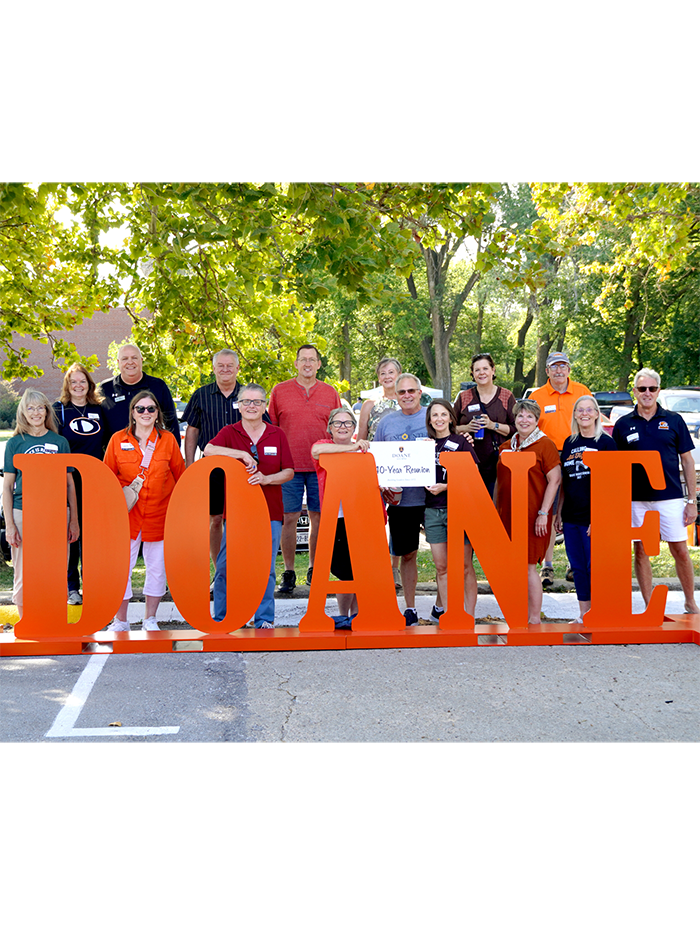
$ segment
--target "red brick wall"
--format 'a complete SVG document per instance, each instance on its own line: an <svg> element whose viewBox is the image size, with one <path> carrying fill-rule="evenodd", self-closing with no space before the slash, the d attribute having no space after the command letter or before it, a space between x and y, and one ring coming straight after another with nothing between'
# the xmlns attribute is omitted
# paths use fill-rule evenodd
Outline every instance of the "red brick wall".
<svg viewBox="0 0 700 925"><path fill-rule="evenodd" d="M132 320L126 310L117 307L106 313L98 312L69 332L53 332L56 336L73 343L81 354L87 356L95 354L100 358L100 366L91 372L93 379L98 382L113 375L108 365L108 349L111 342L120 342L129 336L132 326ZM13 339L13 347L29 347L32 351L27 363L39 365L44 371L44 376L24 381L14 380L11 385L21 394L27 387L34 387L45 393L51 402L58 398L64 376L63 371L52 366L50 345L38 343L32 339L15 335ZM0 352L0 360L4 361L4 353Z"/></svg>

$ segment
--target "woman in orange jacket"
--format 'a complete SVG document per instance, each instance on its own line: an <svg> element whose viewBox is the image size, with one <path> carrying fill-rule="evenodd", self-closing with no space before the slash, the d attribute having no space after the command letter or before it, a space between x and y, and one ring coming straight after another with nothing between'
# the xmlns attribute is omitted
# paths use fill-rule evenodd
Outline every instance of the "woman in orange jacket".
<svg viewBox="0 0 700 925"><path fill-rule="evenodd" d="M185 464L176 440L165 427L162 412L157 400L151 392L144 390L136 394L131 402L129 412L129 426L113 435L107 447L104 462L116 475L125 491L128 503L136 499L129 512L131 547L130 571L124 599L109 629L115 631L129 631L128 605L132 595L131 576L142 541L146 575L144 590L147 611L142 628L147 631L158 631L156 612L166 588L164 557L164 529L167 506L176 483L185 470Z"/></svg>

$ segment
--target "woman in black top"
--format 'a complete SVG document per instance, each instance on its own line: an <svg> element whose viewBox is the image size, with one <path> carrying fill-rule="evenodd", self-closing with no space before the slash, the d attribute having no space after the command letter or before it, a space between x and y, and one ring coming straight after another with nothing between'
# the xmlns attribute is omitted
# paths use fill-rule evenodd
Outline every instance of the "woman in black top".
<svg viewBox="0 0 700 925"><path fill-rule="evenodd" d="M102 461L105 449L107 432L101 400L96 391L96 385L87 369L79 363L73 363L65 374L60 397L52 406L57 418L60 434L68 440L71 453L89 454ZM79 540L70 544L67 581L69 605L82 605L80 590L80 567L82 556L82 484L80 474L76 469L73 474L77 499L79 523L81 531Z"/></svg>
<svg viewBox="0 0 700 925"><path fill-rule="evenodd" d="M562 485L554 524L557 531L563 529L567 555L572 568L580 612L579 622L583 622L583 616L590 608L591 597L590 506L590 469L582 462L582 454L586 451L616 451L616 445L612 438L603 432L599 406L594 396L586 395L581 397L574 403L570 437L566 438L560 455L562 467Z"/></svg>
<svg viewBox="0 0 700 925"><path fill-rule="evenodd" d="M477 387L460 392L455 400L454 409L457 420L457 433L471 435L479 462L479 471L493 498L495 489L499 448L503 442L515 433L513 410L515 398L509 390L495 385L495 365L490 353L480 353L472 357L471 372Z"/></svg>

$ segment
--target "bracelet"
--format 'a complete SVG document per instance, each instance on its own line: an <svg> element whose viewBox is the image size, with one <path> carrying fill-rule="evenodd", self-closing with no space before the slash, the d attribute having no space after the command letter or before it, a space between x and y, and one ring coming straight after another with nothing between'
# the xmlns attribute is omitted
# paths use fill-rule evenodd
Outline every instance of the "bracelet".
<svg viewBox="0 0 700 925"><path fill-rule="evenodd" d="M538 510L538 516L549 516L549 512L540 510Z"/></svg>

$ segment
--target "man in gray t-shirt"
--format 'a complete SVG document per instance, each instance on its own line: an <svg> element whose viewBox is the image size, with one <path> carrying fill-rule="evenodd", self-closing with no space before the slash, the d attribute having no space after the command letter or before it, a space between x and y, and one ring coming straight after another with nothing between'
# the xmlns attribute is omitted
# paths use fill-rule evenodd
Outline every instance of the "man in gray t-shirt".
<svg viewBox="0 0 700 925"><path fill-rule="evenodd" d="M417 582L417 557L421 525L423 521L425 508L425 488L418 486L404 487L399 505L389 505L388 510L389 527L393 554L401 557L400 569L406 607L404 614L407 626L415 624L418 619L415 603L415 593ZM420 380L412 374L404 373L396 379L396 394L401 411L386 415L380 420L374 437L374 441L414 441L428 438L425 410L419 405L422 391Z"/></svg>

